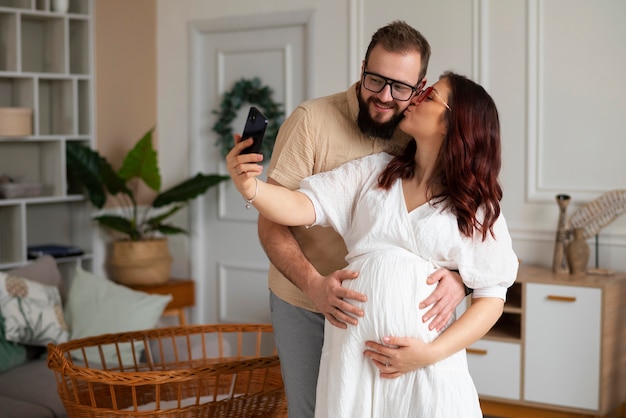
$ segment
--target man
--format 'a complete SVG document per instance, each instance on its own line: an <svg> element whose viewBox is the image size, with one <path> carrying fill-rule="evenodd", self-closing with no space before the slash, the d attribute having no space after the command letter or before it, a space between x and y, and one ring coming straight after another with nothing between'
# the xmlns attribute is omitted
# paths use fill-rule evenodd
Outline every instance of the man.
<svg viewBox="0 0 626 418"><path fill-rule="evenodd" d="M396 128L413 95L424 87L431 46L420 33L404 22L395 21L376 32L373 36L362 64L361 80L347 91L303 103L284 122L278 135L268 173L268 182L280 184L291 189L297 189L301 179L313 174L330 170L349 160L382 151L399 152L410 138ZM367 296L342 288L341 281L357 279L358 273L344 270L346 249L339 235L330 228L289 228L275 224L260 216L258 225L260 240L271 262L269 280L272 320L285 385L290 417L313 417L316 387L326 318L334 326L345 328L364 314L350 300L366 301ZM441 269L428 280L440 282L432 295L420 303L420 307L434 305L422 318L433 328L441 329L465 295L464 286L457 275Z"/></svg>

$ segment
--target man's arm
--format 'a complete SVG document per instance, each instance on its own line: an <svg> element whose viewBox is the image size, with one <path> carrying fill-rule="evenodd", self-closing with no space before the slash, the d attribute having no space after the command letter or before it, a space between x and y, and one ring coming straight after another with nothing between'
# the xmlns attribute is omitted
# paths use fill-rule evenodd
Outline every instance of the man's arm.
<svg viewBox="0 0 626 418"><path fill-rule="evenodd" d="M327 276L321 275L305 256L296 240L288 227L274 223L259 215L258 224L258 235L265 252L273 265L289 280L306 294L311 300L319 311L334 325L341 328L346 328L348 323L353 325L357 323L357 317L363 317L363 311L345 300L345 298L352 299L363 302L367 300L366 296L357 292L341 287L342 280L356 279L358 273L346 270L338 270ZM268 183L279 184L273 180L268 178Z"/></svg>

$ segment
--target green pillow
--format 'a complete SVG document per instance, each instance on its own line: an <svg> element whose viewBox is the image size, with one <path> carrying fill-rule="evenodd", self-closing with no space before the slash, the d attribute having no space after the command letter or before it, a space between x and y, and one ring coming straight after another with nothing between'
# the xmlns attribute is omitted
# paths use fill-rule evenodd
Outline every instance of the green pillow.
<svg viewBox="0 0 626 418"><path fill-rule="evenodd" d="M65 309L65 316L71 330L71 338L76 339L104 334L132 331L154 328L158 322L166 306L172 299L172 295L157 295L133 290L125 286L117 284L107 279L101 278L77 266L68 294L68 299ZM120 345L121 360L117 356L114 344L104 347L104 356L107 367L119 367L120 360L125 365L133 365L132 347L128 344ZM102 363L99 351L95 348L86 350L89 363ZM75 354L82 361L82 355Z"/></svg>
<svg viewBox="0 0 626 418"><path fill-rule="evenodd" d="M26 348L22 345L12 342L6 341L4 334L4 320L0 314L0 373L18 366L27 362L27 355Z"/></svg>
<svg viewBox="0 0 626 418"><path fill-rule="evenodd" d="M69 333L64 319L61 298L57 287L44 284L6 273L0 272L0 311L4 319L4 337L9 341L37 346L45 346L49 343L62 343L67 341Z"/></svg>

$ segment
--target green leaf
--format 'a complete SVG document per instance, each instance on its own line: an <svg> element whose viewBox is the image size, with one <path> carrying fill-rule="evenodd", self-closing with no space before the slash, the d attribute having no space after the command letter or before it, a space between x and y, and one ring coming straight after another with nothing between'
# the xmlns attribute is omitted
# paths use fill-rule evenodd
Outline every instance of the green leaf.
<svg viewBox="0 0 626 418"><path fill-rule="evenodd" d="M94 217L94 220L98 222L100 226L101 226L120 232L129 236L133 240L139 239L141 235L137 230L135 226L135 223L125 217L113 215L102 215Z"/></svg>
<svg viewBox="0 0 626 418"><path fill-rule="evenodd" d="M92 204L98 208L102 208L107 200L106 191L114 195L120 192L124 193L133 198L132 192L125 186L125 181L118 176L106 159L102 157L95 151L90 148L78 143L68 143L66 149L67 163L70 170L81 182L85 188L88 197Z"/></svg>
<svg viewBox="0 0 626 418"><path fill-rule="evenodd" d="M122 166L118 172L120 177L127 181L132 178L140 178L149 187L156 192L160 192L161 182L161 178L158 166L157 154L153 147L152 140L152 135L154 128L148 131L127 155L123 162Z"/></svg>
<svg viewBox="0 0 626 418"><path fill-rule="evenodd" d="M165 220L177 212L186 205L176 205L169 210L161 214L146 220L145 223L149 225L149 229L154 229Z"/></svg>
<svg viewBox="0 0 626 418"><path fill-rule="evenodd" d="M161 224L154 228L154 229L159 232L166 235L181 234L188 234L188 231L182 228L177 227L169 224Z"/></svg>
<svg viewBox="0 0 626 418"><path fill-rule="evenodd" d="M98 153L78 143L68 142L66 146L66 156L68 167L74 176L81 182L84 187L88 197L92 204L98 208L102 208L106 201L106 193L100 173L100 162L101 158Z"/></svg>
<svg viewBox="0 0 626 418"><path fill-rule="evenodd" d="M109 163L105 160L101 158L100 171L101 177L104 184L106 188L110 194L115 195L119 193L122 193L128 196L135 205L135 200L133 192L126 186L125 180L118 175Z"/></svg>
<svg viewBox="0 0 626 418"><path fill-rule="evenodd" d="M158 195L153 202L153 207L158 208L173 203L185 202L202 194L207 190L223 181L230 179L230 177L228 176L214 174L206 175L199 173L196 176L181 183Z"/></svg>

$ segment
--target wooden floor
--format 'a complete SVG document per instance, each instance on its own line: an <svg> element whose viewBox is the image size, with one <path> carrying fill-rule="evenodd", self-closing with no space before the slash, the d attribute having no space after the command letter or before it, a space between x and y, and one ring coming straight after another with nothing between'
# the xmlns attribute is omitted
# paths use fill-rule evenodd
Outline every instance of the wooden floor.
<svg viewBox="0 0 626 418"><path fill-rule="evenodd" d="M569 418L626 418L626 404L622 404L619 408L604 416L584 415L565 412L555 411L523 406L481 400L481 407L484 414L484 418ZM287 418L287 411L282 411L276 418Z"/></svg>
<svg viewBox="0 0 626 418"><path fill-rule="evenodd" d="M626 405L623 403L620 407L606 415L602 416L581 414L548 410L525 406L503 403L481 400L481 407L486 418L549 418L622 418L626 417Z"/></svg>

